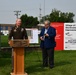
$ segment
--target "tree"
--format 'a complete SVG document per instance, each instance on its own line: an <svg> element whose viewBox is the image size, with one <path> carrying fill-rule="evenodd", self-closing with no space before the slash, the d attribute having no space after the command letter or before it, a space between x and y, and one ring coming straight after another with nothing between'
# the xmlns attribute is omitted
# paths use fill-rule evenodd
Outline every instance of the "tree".
<svg viewBox="0 0 76 75"><path fill-rule="evenodd" d="M37 17L29 16L26 14L24 15L23 15L20 17L22 21L22 26L25 27L31 28L32 27L36 27L39 22Z"/></svg>
<svg viewBox="0 0 76 75"><path fill-rule="evenodd" d="M65 12L67 13L63 12L59 11L60 10L53 9L51 13L50 14L43 17L42 17L41 21L43 22L44 18L46 19L44 20L50 20L52 22L74 22L73 18L74 18L75 15L71 12Z"/></svg>

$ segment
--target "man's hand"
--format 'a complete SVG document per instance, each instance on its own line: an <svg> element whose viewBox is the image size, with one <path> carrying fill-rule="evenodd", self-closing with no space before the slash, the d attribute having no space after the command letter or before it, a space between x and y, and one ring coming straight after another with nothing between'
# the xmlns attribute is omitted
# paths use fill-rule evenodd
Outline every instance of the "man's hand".
<svg viewBox="0 0 76 75"><path fill-rule="evenodd" d="M40 37L40 40L44 40L43 37Z"/></svg>
<svg viewBox="0 0 76 75"><path fill-rule="evenodd" d="M44 35L48 37L50 35L46 34Z"/></svg>
<svg viewBox="0 0 76 75"><path fill-rule="evenodd" d="M8 41L9 46L10 45L10 41Z"/></svg>

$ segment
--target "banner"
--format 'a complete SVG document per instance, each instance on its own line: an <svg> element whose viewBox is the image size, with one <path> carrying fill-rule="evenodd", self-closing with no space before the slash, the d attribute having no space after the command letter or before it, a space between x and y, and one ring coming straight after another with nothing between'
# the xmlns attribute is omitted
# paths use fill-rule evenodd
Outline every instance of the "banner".
<svg viewBox="0 0 76 75"><path fill-rule="evenodd" d="M29 30L28 28L26 29L28 37L30 43L38 43L38 29L34 28L30 28Z"/></svg>
<svg viewBox="0 0 76 75"><path fill-rule="evenodd" d="M56 39L55 37L56 42L56 46L55 50L64 50L64 23L57 22L53 22L52 24L51 22L51 26L55 28L56 30Z"/></svg>
<svg viewBox="0 0 76 75"><path fill-rule="evenodd" d="M64 23L64 50L76 50L76 23Z"/></svg>

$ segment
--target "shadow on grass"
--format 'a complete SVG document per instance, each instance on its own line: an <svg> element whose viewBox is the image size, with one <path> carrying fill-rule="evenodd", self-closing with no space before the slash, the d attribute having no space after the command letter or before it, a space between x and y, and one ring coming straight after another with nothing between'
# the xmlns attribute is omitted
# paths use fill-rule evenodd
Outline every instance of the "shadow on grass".
<svg viewBox="0 0 76 75"><path fill-rule="evenodd" d="M0 51L0 67L3 67L11 64L11 52L4 51Z"/></svg>
<svg viewBox="0 0 76 75"><path fill-rule="evenodd" d="M11 63L11 59L7 58L0 58L0 67L7 66L5 65L10 65Z"/></svg>
<svg viewBox="0 0 76 75"><path fill-rule="evenodd" d="M42 67L41 63L38 64L34 65L32 65L26 68L26 71L28 74L36 72L34 73L38 72L41 72L46 70Z"/></svg>
<svg viewBox="0 0 76 75"><path fill-rule="evenodd" d="M55 67L67 65L72 64L72 62L68 61L64 60L66 61L60 61L55 63Z"/></svg>
<svg viewBox="0 0 76 75"><path fill-rule="evenodd" d="M12 55L11 51L3 50L1 50L0 53L0 58L11 58L11 53Z"/></svg>

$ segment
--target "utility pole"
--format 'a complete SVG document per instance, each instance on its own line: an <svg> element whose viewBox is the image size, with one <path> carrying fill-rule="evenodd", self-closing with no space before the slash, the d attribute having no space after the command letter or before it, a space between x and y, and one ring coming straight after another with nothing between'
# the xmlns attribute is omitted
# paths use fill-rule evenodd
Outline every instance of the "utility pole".
<svg viewBox="0 0 76 75"><path fill-rule="evenodd" d="M1 49L1 23L0 25L0 51Z"/></svg>
<svg viewBox="0 0 76 75"><path fill-rule="evenodd" d="M41 12L42 8L41 10L41 4L39 10L40 11L39 18L40 24L41 22L42 15Z"/></svg>
<svg viewBox="0 0 76 75"><path fill-rule="evenodd" d="M44 22L45 20L45 0L44 1Z"/></svg>
<svg viewBox="0 0 76 75"><path fill-rule="evenodd" d="M18 20L18 16L19 16L21 11L14 11L17 18Z"/></svg>

